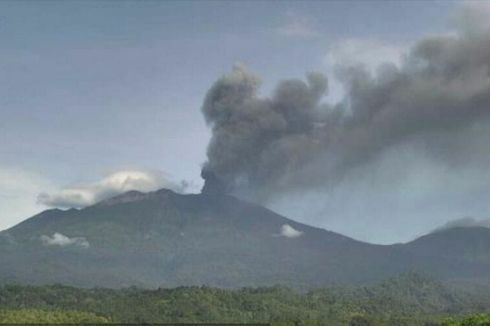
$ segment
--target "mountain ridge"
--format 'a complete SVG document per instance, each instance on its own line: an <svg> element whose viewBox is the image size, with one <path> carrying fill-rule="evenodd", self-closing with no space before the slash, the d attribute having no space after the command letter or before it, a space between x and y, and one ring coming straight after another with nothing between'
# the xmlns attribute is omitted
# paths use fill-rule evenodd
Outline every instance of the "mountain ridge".
<svg viewBox="0 0 490 326"><path fill-rule="evenodd" d="M8 263L0 265L0 283L10 281L38 284L61 283L79 286L102 286L117 287L135 285L147 287L190 285L206 285L224 287L257 286L279 284L308 288L334 284L364 284L409 271L427 272L442 280L456 278L487 278L490 274L490 229L482 230L480 238L466 237L456 238L459 250L452 252L447 240L439 240L441 233L430 234L404 244L382 245L365 243L334 232L300 223L280 215L262 206L246 202L231 196L214 192L198 194L178 194L166 188L148 193L130 191L82 209L61 210L57 209L46 210L0 233L0 259Z"/></svg>

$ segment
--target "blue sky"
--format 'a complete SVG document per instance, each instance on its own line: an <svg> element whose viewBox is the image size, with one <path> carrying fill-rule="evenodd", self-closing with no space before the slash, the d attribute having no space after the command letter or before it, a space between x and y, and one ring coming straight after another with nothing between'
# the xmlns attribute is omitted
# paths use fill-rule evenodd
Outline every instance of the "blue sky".
<svg viewBox="0 0 490 326"><path fill-rule="evenodd" d="M279 79L304 76L307 71L319 71L328 74L331 92L326 102L340 99L343 90L332 78L332 64L351 56L372 66L384 60L395 61L412 42L426 35L444 33L451 29L449 19L457 3L449 1L330 1L326 2L230 1L1 1L0 9L0 229L10 226L45 208L35 201L40 192L52 193L68 187L95 183L114 172L125 170L157 171L176 184L183 180L190 183L190 191L198 190L201 184L199 175L210 133L204 122L200 109L202 101L211 84L237 62L244 63L264 80L262 92L268 94ZM392 241L397 239L378 239L374 236L365 236L366 240ZM328 228L330 224L327 218L315 223Z"/></svg>

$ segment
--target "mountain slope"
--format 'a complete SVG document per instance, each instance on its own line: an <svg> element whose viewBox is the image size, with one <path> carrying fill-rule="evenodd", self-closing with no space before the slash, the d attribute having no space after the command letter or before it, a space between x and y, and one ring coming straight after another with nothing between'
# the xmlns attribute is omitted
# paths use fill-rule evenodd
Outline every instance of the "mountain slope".
<svg viewBox="0 0 490 326"><path fill-rule="evenodd" d="M448 229L434 232L416 239L407 245L411 250L420 254L435 256L446 257L453 259L464 260L485 263L490 263L490 256L488 250L490 247L490 229L485 227L456 227Z"/></svg>
<svg viewBox="0 0 490 326"><path fill-rule="evenodd" d="M166 287L203 284L222 287L252 286L282 284L299 287L311 287L342 283L363 283L375 281L406 271L417 270L432 272L439 278L476 276L468 272L467 267L475 268L479 276L488 275L488 263L484 260L475 261L465 260L454 274L451 258L423 250L424 238L405 245L382 246L363 243L341 235L295 222L260 206L244 202L230 196L214 193L182 195L164 189L147 194L132 191L81 210L49 210L35 216L0 234L0 282L61 283L79 286L104 286L117 287L135 285L149 287Z"/></svg>
<svg viewBox="0 0 490 326"><path fill-rule="evenodd" d="M490 229L483 227L456 227L430 233L415 240L405 245L404 248L418 258L418 261L423 262L421 269L428 270L437 275L443 275L448 278L464 278L476 280L481 279L488 280L490 277Z"/></svg>

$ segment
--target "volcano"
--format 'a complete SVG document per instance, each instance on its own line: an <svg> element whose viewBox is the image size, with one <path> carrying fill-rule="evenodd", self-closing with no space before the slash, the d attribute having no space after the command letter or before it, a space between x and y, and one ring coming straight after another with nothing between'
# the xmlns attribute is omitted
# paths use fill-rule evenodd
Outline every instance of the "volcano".
<svg viewBox="0 0 490 326"><path fill-rule="evenodd" d="M296 222L260 206L243 201L219 191L205 191L200 194L179 194L166 189L148 193L131 191L82 209L59 210L55 209L45 211L11 228L0 233L0 283L52 284L57 283L85 287L115 287L139 286L148 288L202 285L230 288L249 286L266 286L278 284L301 288L310 288L336 284L363 284L381 280L389 276L409 271L421 271L442 280L462 279L479 280L490 278L490 228L467 228L451 229L427 235L407 244L379 245L364 243L336 233Z"/></svg>

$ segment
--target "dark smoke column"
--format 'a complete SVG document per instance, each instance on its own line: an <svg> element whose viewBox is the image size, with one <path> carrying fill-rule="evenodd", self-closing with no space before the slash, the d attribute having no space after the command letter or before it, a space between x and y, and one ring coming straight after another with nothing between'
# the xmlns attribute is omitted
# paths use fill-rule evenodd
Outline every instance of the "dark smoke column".
<svg viewBox="0 0 490 326"><path fill-rule="evenodd" d="M208 160L204 165L202 176L206 181L202 193L214 193L225 192L254 201L261 201L278 187L283 189L290 175L310 161L310 153L317 153L313 148L322 143L316 137L316 118L319 102L327 89L327 78L319 73L309 73L305 81L294 79L282 81L276 88L271 97L259 96L260 79L241 65L235 65L233 70L216 81L207 93L202 109L206 122L212 129L212 137L207 149Z"/></svg>
<svg viewBox="0 0 490 326"><path fill-rule="evenodd" d="M208 170L204 169L201 172L201 176L205 181L204 185L201 191L202 194L213 195L218 195L225 194L226 192L226 188L224 184L216 175L216 174L211 171L206 171Z"/></svg>

